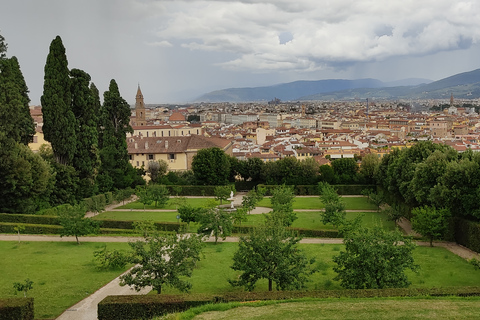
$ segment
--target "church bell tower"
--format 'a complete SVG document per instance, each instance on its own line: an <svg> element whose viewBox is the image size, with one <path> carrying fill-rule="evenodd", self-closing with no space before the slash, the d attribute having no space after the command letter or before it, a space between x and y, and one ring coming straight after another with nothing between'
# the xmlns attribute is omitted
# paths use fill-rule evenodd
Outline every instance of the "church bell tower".
<svg viewBox="0 0 480 320"><path fill-rule="evenodd" d="M135 125L138 126L145 126L146 124L146 112L143 95L141 91L139 84L138 87L136 97L136 102L135 106L136 116Z"/></svg>

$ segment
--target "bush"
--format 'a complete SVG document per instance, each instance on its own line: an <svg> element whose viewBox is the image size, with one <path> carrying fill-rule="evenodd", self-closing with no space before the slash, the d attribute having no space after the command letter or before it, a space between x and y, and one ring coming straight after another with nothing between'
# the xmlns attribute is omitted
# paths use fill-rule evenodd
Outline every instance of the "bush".
<svg viewBox="0 0 480 320"><path fill-rule="evenodd" d="M181 187L181 191L178 196L215 196L214 190L215 186L190 186L192 185L186 186L166 185L167 188L170 194L177 194L175 188L176 187Z"/></svg>
<svg viewBox="0 0 480 320"><path fill-rule="evenodd" d="M34 302L33 298L2 298L0 301L0 320L34 320Z"/></svg>
<svg viewBox="0 0 480 320"><path fill-rule="evenodd" d="M0 222L19 223L34 224L57 225L61 225L57 216L32 215L24 214L0 214Z"/></svg>
<svg viewBox="0 0 480 320"><path fill-rule="evenodd" d="M363 190L367 189L371 189L375 190L378 188L374 185L332 185L337 191L338 195L361 195ZM294 186L288 186L294 188L295 195L319 195L318 185L298 185ZM272 190L280 186L278 185L266 185L260 184L257 186L265 187L268 192L264 195L271 196L272 194Z"/></svg>
<svg viewBox="0 0 480 320"><path fill-rule="evenodd" d="M385 297L442 296L480 296L480 287L452 287L450 288L405 288L345 290L292 291L243 292L229 293L220 296L200 294L180 295L108 296L98 304L98 319L103 320L126 319L150 319L155 316L159 316L168 313L183 311L195 306L203 305L209 303L217 303L265 300L280 300L306 298L362 298Z"/></svg>

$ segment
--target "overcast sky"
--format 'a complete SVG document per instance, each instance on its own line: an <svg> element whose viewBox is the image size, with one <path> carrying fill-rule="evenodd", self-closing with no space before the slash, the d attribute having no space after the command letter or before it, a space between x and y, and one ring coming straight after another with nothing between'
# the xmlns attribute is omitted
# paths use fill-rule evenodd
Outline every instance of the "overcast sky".
<svg viewBox="0 0 480 320"><path fill-rule="evenodd" d="M262 86L301 80L376 78L385 82L415 77L436 80L458 73L480 68L480 1L431 0L224 0L197 1L190 0L0 0L0 32L5 38L8 45L7 56L17 56L29 88L32 104L38 104L43 90L43 70L51 41L59 34L66 48L69 68L79 68L89 73L102 94L107 88L111 78L117 80L122 96L130 103L134 103L137 86L140 82L146 103L178 103L191 101L204 93L224 88Z"/></svg>

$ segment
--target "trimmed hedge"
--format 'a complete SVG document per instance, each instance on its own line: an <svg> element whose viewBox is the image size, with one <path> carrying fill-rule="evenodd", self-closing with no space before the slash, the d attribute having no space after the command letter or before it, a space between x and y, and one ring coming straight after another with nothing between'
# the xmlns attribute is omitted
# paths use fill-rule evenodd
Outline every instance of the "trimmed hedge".
<svg viewBox="0 0 480 320"><path fill-rule="evenodd" d="M337 230L318 230L310 229L298 228L288 227L285 229L292 231L298 235L299 236L305 237L326 238L340 238L342 237Z"/></svg>
<svg viewBox="0 0 480 320"><path fill-rule="evenodd" d="M46 234L47 235L51 234L58 235L63 227L54 225L30 224L6 223L0 222L0 233L18 233L13 229L18 225L24 226L25 230L21 234L38 234L42 235ZM99 234L135 234L134 230L132 229L105 228L100 228Z"/></svg>
<svg viewBox="0 0 480 320"><path fill-rule="evenodd" d="M480 223L467 220L462 218L456 217L454 220L454 233L455 239L457 243L466 247L476 252L480 252Z"/></svg>
<svg viewBox="0 0 480 320"><path fill-rule="evenodd" d="M362 195L362 191L366 189L372 189L376 190L378 186L374 185L332 185L337 191L338 195ZM286 185L289 187L293 188L295 195L319 195L318 185ZM278 185L266 185L261 184L257 185L266 188L266 196L272 196L272 190L280 186Z"/></svg>
<svg viewBox="0 0 480 320"><path fill-rule="evenodd" d="M34 224L57 225L61 225L57 216L38 215L20 214L10 214L0 213L0 222L21 223L30 224Z"/></svg>
<svg viewBox="0 0 480 320"><path fill-rule="evenodd" d="M270 300L280 300L306 298L362 298L385 297L404 297L427 296L480 296L480 287L450 287L448 288L393 288L389 289L337 290L292 291L248 292L228 293L220 296L200 294L182 295L108 296L98 304L97 315L99 320L132 319L150 319L155 316L160 316L168 313L184 311L192 307L210 303L238 302L247 301Z"/></svg>
<svg viewBox="0 0 480 320"><path fill-rule="evenodd" d="M166 186L166 187L171 195L175 194L175 193L173 189L175 187L181 187L182 189L179 195L180 196L215 196L214 190L216 186L190 186L192 185L187 186L167 185Z"/></svg>
<svg viewBox="0 0 480 320"><path fill-rule="evenodd" d="M97 220L100 224L101 228L124 229L133 229L134 220L128 221L110 220L106 219L104 220ZM154 222L155 226L156 226L157 230L164 231L173 231L177 232L183 228L186 228L187 224L182 222L176 223L178 222Z"/></svg>
<svg viewBox="0 0 480 320"><path fill-rule="evenodd" d="M0 320L34 320L34 298L2 298L0 301Z"/></svg>

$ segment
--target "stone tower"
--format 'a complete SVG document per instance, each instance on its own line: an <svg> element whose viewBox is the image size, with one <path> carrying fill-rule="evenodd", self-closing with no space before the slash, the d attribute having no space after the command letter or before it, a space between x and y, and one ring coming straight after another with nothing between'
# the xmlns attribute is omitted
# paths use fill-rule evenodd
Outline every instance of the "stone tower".
<svg viewBox="0 0 480 320"><path fill-rule="evenodd" d="M136 97L136 102L135 106L136 116L135 125L138 126L145 126L146 124L146 112L143 95L141 91L139 84L138 87Z"/></svg>

